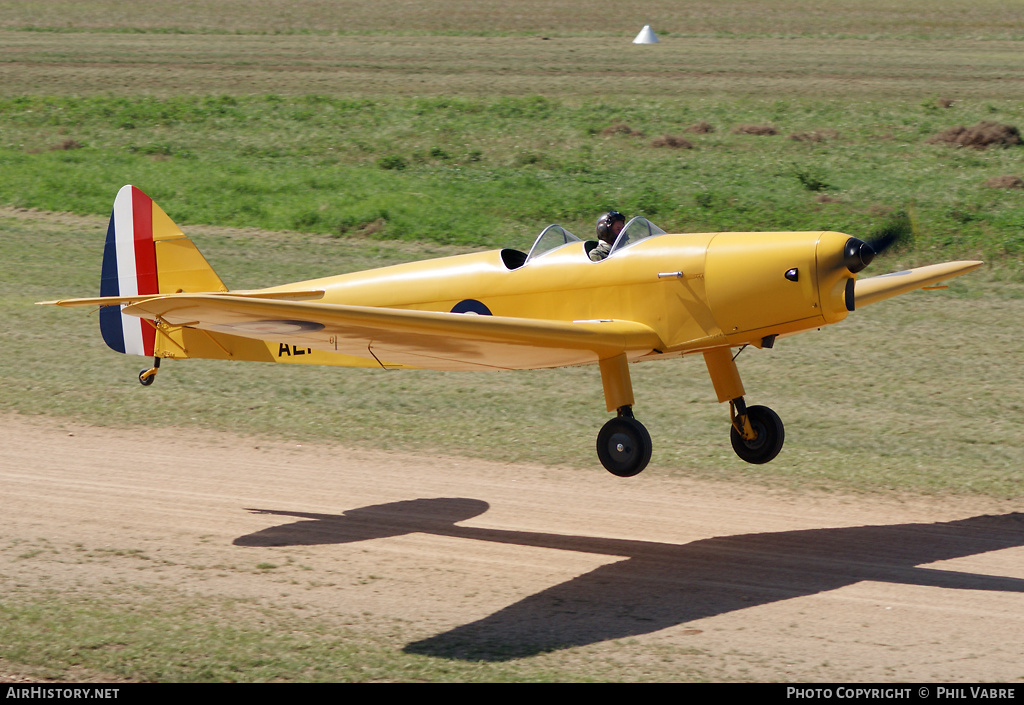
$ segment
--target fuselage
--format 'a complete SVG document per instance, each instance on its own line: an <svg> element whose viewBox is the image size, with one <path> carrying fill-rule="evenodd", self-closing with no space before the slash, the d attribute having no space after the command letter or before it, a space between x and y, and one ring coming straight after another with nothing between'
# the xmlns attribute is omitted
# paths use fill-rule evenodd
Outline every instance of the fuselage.
<svg viewBox="0 0 1024 705"><path fill-rule="evenodd" d="M842 248L850 236L834 232L797 232L789 233L724 233L661 235L638 242L597 263L588 259L585 242L573 242L525 261L525 254L512 250L497 250L403 264L367 271L304 281L265 290L268 294L296 290L322 290L324 303L450 312L488 313L496 316L563 321L616 319L640 322L655 330L665 346L651 355L693 352L723 345L760 344L766 337L790 334L843 320L847 312L843 288L852 275L842 266Z"/></svg>

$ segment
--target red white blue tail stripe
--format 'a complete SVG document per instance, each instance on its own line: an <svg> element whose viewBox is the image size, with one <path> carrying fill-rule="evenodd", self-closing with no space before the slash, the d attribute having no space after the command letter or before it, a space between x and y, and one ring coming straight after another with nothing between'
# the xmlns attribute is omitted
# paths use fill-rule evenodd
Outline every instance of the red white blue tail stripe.
<svg viewBox="0 0 1024 705"><path fill-rule="evenodd" d="M126 185L118 192L109 223L103 257L100 296L131 296L159 293L155 249L153 238L153 201L135 186ZM109 347L121 353L149 356L154 354L155 331L150 322L122 314L120 305L100 308L100 323L102 336Z"/></svg>

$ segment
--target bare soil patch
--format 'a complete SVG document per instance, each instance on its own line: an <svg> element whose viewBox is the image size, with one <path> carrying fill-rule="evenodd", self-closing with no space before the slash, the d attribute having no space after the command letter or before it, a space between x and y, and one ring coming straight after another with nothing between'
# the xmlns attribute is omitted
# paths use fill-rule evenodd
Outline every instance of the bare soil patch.
<svg viewBox="0 0 1024 705"><path fill-rule="evenodd" d="M745 124L734 127L732 131L733 134L743 134L761 136L772 136L778 134L778 130L774 127L770 125L765 125Z"/></svg>
<svg viewBox="0 0 1024 705"><path fill-rule="evenodd" d="M620 679L799 681L1010 681L1020 679L1019 640L1024 620L1024 516L996 500L794 494L645 475L626 482L601 472L367 451L175 429L112 429L6 415L0 426L0 479L5 489L0 580L5 592L72 589L78 596L119 586L248 600L254 605L287 606L324 621L388 638L398 650L439 658L499 661L517 657L556 667L596 665ZM7 664L9 681L20 674L15 664Z"/></svg>
<svg viewBox="0 0 1024 705"><path fill-rule="evenodd" d="M985 185L990 188L1009 189L1024 189L1024 180L1020 176L1012 175L1002 175L1004 176L994 177L986 182Z"/></svg>
<svg viewBox="0 0 1024 705"><path fill-rule="evenodd" d="M960 147L969 147L977 149L985 149L991 146L1002 146L1006 147L1022 144L1019 130L1015 126L986 121L982 121L970 127L956 126L943 131L928 139L926 143L935 144L948 144Z"/></svg>
<svg viewBox="0 0 1024 705"><path fill-rule="evenodd" d="M692 149L693 145L690 141L680 136L674 135L664 135L655 139L651 143L653 147L664 148L687 149Z"/></svg>
<svg viewBox="0 0 1024 705"><path fill-rule="evenodd" d="M616 123L605 128L601 131L601 135L606 137L615 135L638 136L643 136L643 132L635 129L624 123Z"/></svg>
<svg viewBox="0 0 1024 705"><path fill-rule="evenodd" d="M710 123L706 121L700 121L686 128L685 132L696 134L710 134L715 132L714 126Z"/></svg>
<svg viewBox="0 0 1024 705"><path fill-rule="evenodd" d="M838 131L833 129L819 129L821 130L801 131L790 134L790 139L800 142L821 143L836 139L841 135Z"/></svg>

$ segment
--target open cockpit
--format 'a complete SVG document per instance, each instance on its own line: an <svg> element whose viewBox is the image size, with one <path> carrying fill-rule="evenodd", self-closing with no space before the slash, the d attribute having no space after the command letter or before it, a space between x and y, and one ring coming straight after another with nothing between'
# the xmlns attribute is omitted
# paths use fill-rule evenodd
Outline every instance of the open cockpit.
<svg viewBox="0 0 1024 705"><path fill-rule="evenodd" d="M584 241L558 224L553 224L544 228L535 240L528 253L508 248L501 250L502 262L510 271L526 265L535 260L575 242L584 242L583 252L585 257L597 245L597 241ZM634 244L666 232L640 215L630 220L619 234L609 253L612 256Z"/></svg>

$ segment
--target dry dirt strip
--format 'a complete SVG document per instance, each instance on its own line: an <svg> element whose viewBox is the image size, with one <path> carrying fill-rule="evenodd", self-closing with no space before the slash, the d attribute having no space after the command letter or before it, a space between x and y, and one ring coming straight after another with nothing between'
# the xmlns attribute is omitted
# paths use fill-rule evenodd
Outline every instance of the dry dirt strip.
<svg viewBox="0 0 1024 705"><path fill-rule="evenodd" d="M367 451L172 429L110 429L7 414L0 418L0 482L3 514L0 580L20 588L97 590L116 582L164 587L194 595L228 596L296 606L324 620L397 634L397 647L408 652L453 658L496 661L584 649L597 656L628 639L628 649L671 654L701 653L721 679L867 681L1018 681L1024 678L1024 516L998 500L792 495L759 488L694 482L649 473L623 481L596 467L590 471ZM91 561L70 560L73 550L129 558Z"/></svg>

